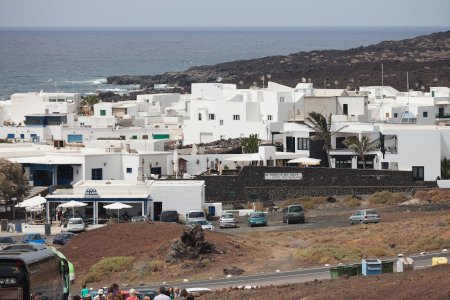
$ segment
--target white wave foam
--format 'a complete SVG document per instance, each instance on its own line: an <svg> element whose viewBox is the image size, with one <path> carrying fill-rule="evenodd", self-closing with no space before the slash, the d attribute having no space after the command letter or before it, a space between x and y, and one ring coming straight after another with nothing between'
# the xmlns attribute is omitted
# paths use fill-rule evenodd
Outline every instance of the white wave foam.
<svg viewBox="0 0 450 300"><path fill-rule="evenodd" d="M79 81L71 80L65 81L66 83L77 84L95 85L106 84L107 80L106 78L98 78L96 79L83 80Z"/></svg>

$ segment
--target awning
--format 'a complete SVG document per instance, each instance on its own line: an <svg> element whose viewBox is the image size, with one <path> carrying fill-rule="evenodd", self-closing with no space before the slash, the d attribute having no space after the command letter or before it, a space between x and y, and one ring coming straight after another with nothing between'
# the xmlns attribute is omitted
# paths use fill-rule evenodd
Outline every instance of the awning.
<svg viewBox="0 0 450 300"><path fill-rule="evenodd" d="M82 165L83 161L83 157L63 156L38 156L36 157L23 157L11 158L10 161L22 164L37 164L58 165Z"/></svg>

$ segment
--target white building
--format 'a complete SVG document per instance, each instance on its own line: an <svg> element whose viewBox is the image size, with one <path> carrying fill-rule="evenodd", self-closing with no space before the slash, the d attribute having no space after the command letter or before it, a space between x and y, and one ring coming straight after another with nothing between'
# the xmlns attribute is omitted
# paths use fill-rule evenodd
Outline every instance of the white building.
<svg viewBox="0 0 450 300"><path fill-rule="evenodd" d="M47 216L49 220L54 214L58 204L74 200L89 204L87 206L73 209L82 215L93 218L95 224L106 220L107 216L116 218L125 213L130 217L139 215L147 216L152 220L157 219L162 210L175 210L183 216L191 210L196 210L203 209L205 201L205 185L204 181L191 180L187 181L172 181L168 180L160 181L94 180L96 181L82 180L73 185L73 189L67 189L57 190L50 195L46 196L47 202ZM118 212L105 209L104 206L116 202L121 202L130 205L131 207Z"/></svg>

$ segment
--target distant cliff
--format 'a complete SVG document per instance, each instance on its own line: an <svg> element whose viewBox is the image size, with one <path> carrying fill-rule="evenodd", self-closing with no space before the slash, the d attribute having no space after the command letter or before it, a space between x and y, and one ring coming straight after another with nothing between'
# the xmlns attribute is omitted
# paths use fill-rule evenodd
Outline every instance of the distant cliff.
<svg viewBox="0 0 450 300"><path fill-rule="evenodd" d="M389 85L402 91L406 91L406 72L409 72L409 85L411 89L420 90L427 90L431 86L450 86L450 31L446 31L399 41L385 41L372 46L354 48L347 50L322 50L296 53L285 56L272 56L255 59L235 61L206 66L194 67L182 72L168 72L161 75L147 76L116 76L108 77L108 83L121 84L139 84L143 87L152 88L155 83L163 83L176 84L186 90L190 90L190 84L198 82L216 82L219 77L223 83L234 83L243 88L251 86L255 81L260 88L262 84L261 76L271 74L271 80L283 84L293 87L304 78L313 82L316 88L326 87L331 88L356 88L360 86L375 85L381 85L381 64L384 64L384 85Z"/></svg>

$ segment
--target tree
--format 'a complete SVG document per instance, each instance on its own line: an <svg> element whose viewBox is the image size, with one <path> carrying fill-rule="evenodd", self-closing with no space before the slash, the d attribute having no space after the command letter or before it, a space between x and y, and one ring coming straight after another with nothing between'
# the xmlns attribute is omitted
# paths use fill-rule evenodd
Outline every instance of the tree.
<svg viewBox="0 0 450 300"><path fill-rule="evenodd" d="M331 133L331 120L332 114L328 115L328 121L325 116L319 113L315 112L310 112L305 120L305 125L311 129L317 134L311 136L311 140L320 140L324 142L323 148L327 155L329 167L331 167L331 159L330 155L331 145L331 137L347 126L344 126L337 130Z"/></svg>
<svg viewBox="0 0 450 300"><path fill-rule="evenodd" d="M27 194L29 190L28 178L24 172L21 165L17 163L13 163L8 160L4 159L0 159L0 197L7 201L10 201L12 197L16 197L19 200L23 199Z"/></svg>
<svg viewBox="0 0 450 300"><path fill-rule="evenodd" d="M368 137L364 136L362 136L360 140L355 136L350 136L345 139L343 143L350 149L354 151L358 156L363 163L363 169L365 169L365 153L374 150L378 147L378 139L371 141L369 141Z"/></svg>
<svg viewBox="0 0 450 300"><path fill-rule="evenodd" d="M247 138L242 138L241 142L242 150L243 148L243 153L257 153L260 142L260 141L257 134L252 134Z"/></svg>
<svg viewBox="0 0 450 300"><path fill-rule="evenodd" d="M80 104L81 105L80 110L81 113L88 116L93 115L94 110L93 106L98 103L100 101L96 95L90 95L85 97L84 97Z"/></svg>
<svg viewBox="0 0 450 300"><path fill-rule="evenodd" d="M450 160L448 160L445 156L441 162L441 178L444 179L450 179Z"/></svg>

